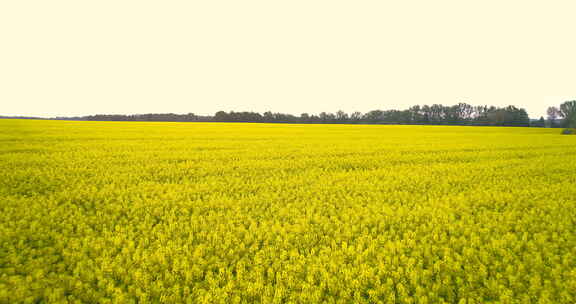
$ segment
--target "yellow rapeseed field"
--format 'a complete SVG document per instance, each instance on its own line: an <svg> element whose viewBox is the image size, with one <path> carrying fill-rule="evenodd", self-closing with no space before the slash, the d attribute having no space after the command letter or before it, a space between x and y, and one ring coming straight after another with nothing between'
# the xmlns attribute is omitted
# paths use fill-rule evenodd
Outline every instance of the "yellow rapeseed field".
<svg viewBox="0 0 576 304"><path fill-rule="evenodd" d="M0 303L482 303L576 303L576 137L558 135L558 130L529 128L345 125L95 122L0 120Z"/></svg>

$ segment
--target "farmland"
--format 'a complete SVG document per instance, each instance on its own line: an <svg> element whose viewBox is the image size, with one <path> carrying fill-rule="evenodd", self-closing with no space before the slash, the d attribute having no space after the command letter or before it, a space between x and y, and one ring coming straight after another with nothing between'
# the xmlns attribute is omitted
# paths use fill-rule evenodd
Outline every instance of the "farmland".
<svg viewBox="0 0 576 304"><path fill-rule="evenodd" d="M470 303L576 303L576 138L545 128L511 128L416 126L99 122L0 120L0 303Z"/></svg>

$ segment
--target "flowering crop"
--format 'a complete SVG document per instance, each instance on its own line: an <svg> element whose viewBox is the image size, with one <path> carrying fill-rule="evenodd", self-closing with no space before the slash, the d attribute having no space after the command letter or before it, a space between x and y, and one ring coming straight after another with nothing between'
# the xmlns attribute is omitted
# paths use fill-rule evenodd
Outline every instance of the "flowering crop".
<svg viewBox="0 0 576 304"><path fill-rule="evenodd" d="M469 127L188 123L86 122L0 120L0 303L432 303L576 303L576 139L549 129Z"/></svg>

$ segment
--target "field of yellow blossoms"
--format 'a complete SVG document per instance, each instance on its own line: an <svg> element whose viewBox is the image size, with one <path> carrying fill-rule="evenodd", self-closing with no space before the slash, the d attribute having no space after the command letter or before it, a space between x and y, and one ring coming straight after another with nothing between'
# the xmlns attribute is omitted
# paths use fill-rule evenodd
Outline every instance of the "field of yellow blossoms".
<svg viewBox="0 0 576 304"><path fill-rule="evenodd" d="M535 128L348 125L301 125L275 124L95 122L0 120L0 303L458 303L576 303L576 137L559 135L558 130Z"/></svg>

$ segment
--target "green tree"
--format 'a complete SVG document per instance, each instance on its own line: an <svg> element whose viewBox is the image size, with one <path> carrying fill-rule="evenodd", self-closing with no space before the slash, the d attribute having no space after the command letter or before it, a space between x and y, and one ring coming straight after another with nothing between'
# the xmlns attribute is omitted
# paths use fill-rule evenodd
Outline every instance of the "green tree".
<svg viewBox="0 0 576 304"><path fill-rule="evenodd" d="M571 100L573 101L567 101L560 105L559 112L560 117L562 117L564 121L563 122L563 126L565 127L572 128L576 128L576 100Z"/></svg>
<svg viewBox="0 0 576 304"><path fill-rule="evenodd" d="M549 107L547 110L548 119L548 123L549 127L553 127L551 128L557 127L557 121L559 114L559 109L556 107Z"/></svg>

